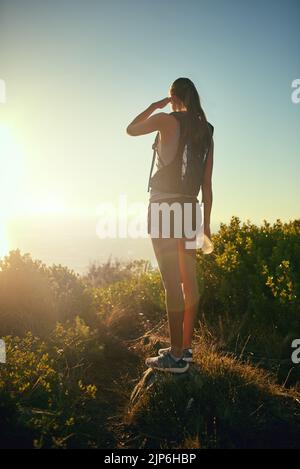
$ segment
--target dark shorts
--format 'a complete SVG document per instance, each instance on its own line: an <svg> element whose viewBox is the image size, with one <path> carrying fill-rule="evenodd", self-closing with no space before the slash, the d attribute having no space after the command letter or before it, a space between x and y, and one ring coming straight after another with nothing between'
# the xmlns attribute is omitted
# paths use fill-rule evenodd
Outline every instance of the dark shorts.
<svg viewBox="0 0 300 469"><path fill-rule="evenodd" d="M147 231L150 236L151 234L151 229L157 228L156 235L151 237L166 238L184 238L193 239L196 235L191 236L184 228L189 226L189 230L195 231L197 229L196 222L196 214L200 209L198 198L187 198L183 197L181 198L168 198L154 202L149 202L148 208ZM165 211L163 211L163 206L160 206L162 210L158 210L156 221L155 216L151 220L151 204L160 204L164 202L169 208ZM171 205L178 202L177 208L179 211L175 212ZM187 203L190 203L189 210L187 210Z"/></svg>

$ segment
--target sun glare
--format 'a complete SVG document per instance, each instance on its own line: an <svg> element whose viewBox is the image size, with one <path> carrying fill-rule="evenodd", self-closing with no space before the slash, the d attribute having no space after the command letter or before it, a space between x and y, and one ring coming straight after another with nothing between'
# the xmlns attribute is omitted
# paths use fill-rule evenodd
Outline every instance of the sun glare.
<svg viewBox="0 0 300 469"><path fill-rule="evenodd" d="M21 146L16 140L10 127L4 124L0 124L0 215L2 222L9 217L17 208L21 196L20 192L24 171L24 154Z"/></svg>
<svg viewBox="0 0 300 469"><path fill-rule="evenodd" d="M57 215L66 213L66 208L64 202L58 197L54 195L43 196L37 200L33 198L29 194L23 201L21 207L20 205L22 216L30 215L28 216L35 215Z"/></svg>
<svg viewBox="0 0 300 469"><path fill-rule="evenodd" d="M46 215L61 214L65 212L65 204L59 197L54 194L39 194L39 198L25 191L25 162L26 164L24 148L19 144L13 131L8 125L1 123L0 126L0 218L2 223L11 218L20 216L37 215Z"/></svg>

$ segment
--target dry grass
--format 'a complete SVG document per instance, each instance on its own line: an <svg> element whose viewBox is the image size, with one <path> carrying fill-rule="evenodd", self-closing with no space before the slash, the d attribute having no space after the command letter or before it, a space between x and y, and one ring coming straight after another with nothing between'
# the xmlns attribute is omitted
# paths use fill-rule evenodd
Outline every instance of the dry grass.
<svg viewBox="0 0 300 469"><path fill-rule="evenodd" d="M300 396L295 389L287 390L275 383L273 375L249 364L243 363L232 356L219 354L215 345L206 340L203 335L197 336L195 346L195 363L191 365L189 371L182 375L173 375L147 370L133 390L129 405L125 412L124 421L130 447L130 438L134 437L134 447L177 448L199 447L204 448L298 448L300 444ZM145 346L143 337L139 344L139 352L145 355L154 354L164 337L153 334Z"/></svg>

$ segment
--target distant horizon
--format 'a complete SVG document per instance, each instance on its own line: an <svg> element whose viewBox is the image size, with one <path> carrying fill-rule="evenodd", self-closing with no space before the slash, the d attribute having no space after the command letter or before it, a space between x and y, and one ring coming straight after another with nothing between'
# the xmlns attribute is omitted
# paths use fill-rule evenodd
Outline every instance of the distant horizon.
<svg viewBox="0 0 300 469"><path fill-rule="evenodd" d="M41 216L32 217L30 224L27 217L24 221L27 225L23 224L18 220L13 220L9 226L9 236L12 241L12 246L8 245L6 253L0 253L0 259L13 250L19 249L22 254L29 253L33 259L41 261L47 265L60 264L73 270L81 275L87 272L90 264L106 262L111 256L111 260L129 261L142 259L149 260L153 266L157 266L150 238L140 239L101 239L96 236L96 217L86 218L84 225L80 216L67 219L64 216L57 216L50 216L46 217L48 225L45 221L45 217ZM220 223L229 224L230 220L211 223L211 234L215 234L219 231ZM280 220L284 223L288 223L298 219ZM263 219L259 225L250 220L251 223L259 227L263 225ZM277 220L265 220L272 225ZM241 225L248 222L240 218Z"/></svg>

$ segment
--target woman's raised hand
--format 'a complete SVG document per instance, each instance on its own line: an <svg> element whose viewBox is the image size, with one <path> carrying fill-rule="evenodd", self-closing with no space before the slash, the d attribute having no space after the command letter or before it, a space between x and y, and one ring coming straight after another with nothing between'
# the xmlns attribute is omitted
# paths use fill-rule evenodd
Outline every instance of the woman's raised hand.
<svg viewBox="0 0 300 469"><path fill-rule="evenodd" d="M170 104L171 98L169 97L165 97L167 98L163 98L163 99L153 103L153 106L156 108L164 108L169 102Z"/></svg>

